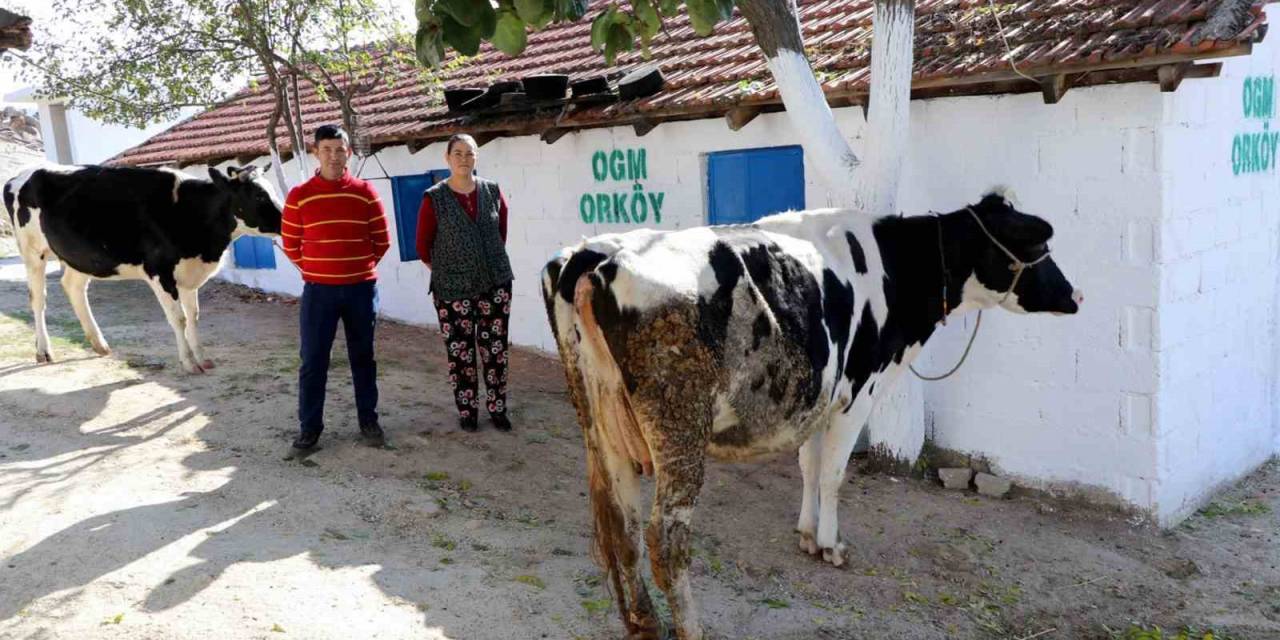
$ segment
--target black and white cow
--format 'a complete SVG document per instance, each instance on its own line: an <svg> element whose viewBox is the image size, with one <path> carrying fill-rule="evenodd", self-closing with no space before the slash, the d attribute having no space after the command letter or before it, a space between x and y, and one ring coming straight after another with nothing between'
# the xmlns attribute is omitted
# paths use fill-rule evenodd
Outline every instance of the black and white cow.
<svg viewBox="0 0 1280 640"><path fill-rule="evenodd" d="M101 355L110 351L88 305L87 289L90 279L136 279L146 281L155 293L174 332L183 369L196 374L214 365L204 357L196 332L199 313L198 288L217 272L222 254L232 240L242 234L279 235L283 201L256 167L229 168L226 174L211 167L207 181L174 170L121 167L40 165L23 171L4 185L3 197L27 271L36 336L36 362L52 362L45 318L45 262L55 257L62 263L62 285L91 345Z"/></svg>
<svg viewBox="0 0 1280 640"><path fill-rule="evenodd" d="M706 457L738 461L798 448L804 484L798 525L801 548L839 567L846 557L837 529L838 492L854 442L873 408L947 314L998 306L1014 312L1075 313L1082 300L1047 253L1053 228L1043 219L1019 212L997 192L962 210L935 216L870 218L839 209L785 213L752 224L660 232L648 230L597 237L562 252L543 269L543 296L585 436L598 559L610 575L624 624L639 637L651 636L657 628L637 564L641 556L640 475L655 474L656 487L646 539L654 580L666 594L680 638L701 638L685 569L689 558L689 522L702 484Z"/></svg>

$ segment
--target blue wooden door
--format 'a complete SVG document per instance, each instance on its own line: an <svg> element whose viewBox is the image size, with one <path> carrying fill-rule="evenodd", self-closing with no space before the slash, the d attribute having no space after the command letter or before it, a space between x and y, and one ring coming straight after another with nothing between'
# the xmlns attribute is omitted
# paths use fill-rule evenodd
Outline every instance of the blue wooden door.
<svg viewBox="0 0 1280 640"><path fill-rule="evenodd" d="M800 210L805 208L805 186L802 148L798 146L738 150L708 154L708 218L710 224L740 224L749 223L768 215L792 209Z"/></svg>
<svg viewBox="0 0 1280 640"><path fill-rule="evenodd" d="M419 210L425 190L442 180L447 179L449 175L448 170L431 170L422 174L391 177L392 183L398 244L402 262L419 260L416 249L416 236Z"/></svg>
<svg viewBox="0 0 1280 640"><path fill-rule="evenodd" d="M268 238L252 236L242 236L233 242L233 256L235 265L242 269L276 269L276 264L272 241Z"/></svg>

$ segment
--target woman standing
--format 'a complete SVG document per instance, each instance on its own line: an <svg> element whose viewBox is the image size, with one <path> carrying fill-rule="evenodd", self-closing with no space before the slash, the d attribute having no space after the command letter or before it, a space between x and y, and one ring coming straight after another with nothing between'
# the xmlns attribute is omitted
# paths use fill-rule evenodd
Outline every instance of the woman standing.
<svg viewBox="0 0 1280 640"><path fill-rule="evenodd" d="M452 135L445 150L451 177L427 189L420 208L416 244L419 256L431 271L431 289L448 356L448 370L463 431L477 431L479 414L478 365L483 364L486 387L485 405L496 429L508 432L512 427L507 415L506 393L512 272L506 249L507 206L497 183L473 176L479 146L469 134ZM479 347L479 363L476 357L476 343Z"/></svg>

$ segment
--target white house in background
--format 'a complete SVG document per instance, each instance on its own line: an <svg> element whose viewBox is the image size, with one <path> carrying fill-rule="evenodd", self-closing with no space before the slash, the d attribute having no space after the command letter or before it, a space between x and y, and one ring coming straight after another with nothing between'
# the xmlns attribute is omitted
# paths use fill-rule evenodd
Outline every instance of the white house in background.
<svg viewBox="0 0 1280 640"><path fill-rule="evenodd" d="M1174 6L1188 15L1120 16L1104 3L1055 3L1033 19L1014 11L1003 20L1028 82L1010 70L991 12L966 11L956 3L929 3L917 20L917 59L910 145L899 205L908 215L953 210L975 201L993 184L1013 186L1023 210L1048 218L1055 226L1054 257L1087 298L1078 316L1054 318L990 313L967 364L955 377L923 387L922 402L910 410L938 448L970 455L1027 487L1072 492L1138 509L1169 525L1192 513L1220 487L1256 469L1280 448L1280 183L1275 85L1280 47L1261 38L1280 7L1249 0L1223 0ZM679 19L651 47L669 85L655 95L621 103L512 113L509 104L481 114L449 113L418 86L414 70L356 103L376 155L361 166L383 196L399 243L379 267L383 313L408 322L434 324L424 267L414 257L414 231L421 191L445 169L443 140L452 132L472 132L482 144L479 172L501 184L510 204L509 248L516 277L511 338L519 344L555 350L539 291L539 273L549 255L587 235L641 228L672 229L751 219L779 209L825 206L831 197L806 163L746 25L736 20L703 42ZM870 1L799 2L807 47L841 126L856 151L865 153L866 58ZM116 158L127 164L181 166L198 175L207 167L264 160L263 128L271 102L250 90ZM566 72L576 79L603 72L585 21L530 34L523 74ZM264 289L298 295L300 274L268 244L238 244L222 277ZM519 78L507 57L486 47L478 59L445 78L452 88ZM971 319L941 328L917 366L924 372L942 372L960 357ZM338 119L337 105L314 102L306 107L308 129ZM623 70L642 61L628 53L618 63Z"/></svg>
<svg viewBox="0 0 1280 640"><path fill-rule="evenodd" d="M197 113L198 109L187 109L182 116L140 129L126 126L105 124L92 119L80 111L70 107L60 100L37 97L34 87L28 87L4 95L5 102L34 105L38 108L46 160L62 164L95 164L104 162L122 151L172 127L183 119Z"/></svg>

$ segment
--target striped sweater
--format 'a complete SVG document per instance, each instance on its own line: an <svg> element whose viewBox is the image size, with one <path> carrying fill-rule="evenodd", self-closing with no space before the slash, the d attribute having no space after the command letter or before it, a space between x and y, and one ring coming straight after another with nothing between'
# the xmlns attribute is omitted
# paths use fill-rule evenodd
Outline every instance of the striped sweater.
<svg viewBox="0 0 1280 640"><path fill-rule="evenodd" d="M376 279L376 265L390 247L387 223L382 204L376 192L369 183L344 172L340 179L332 181L318 175L289 191L283 214L282 242L284 254L301 270L305 282L321 284L352 284Z"/></svg>

